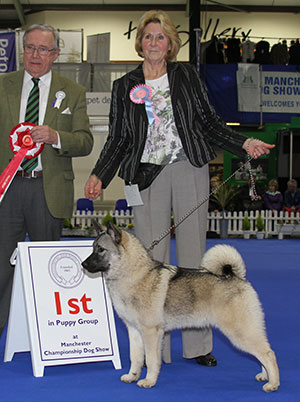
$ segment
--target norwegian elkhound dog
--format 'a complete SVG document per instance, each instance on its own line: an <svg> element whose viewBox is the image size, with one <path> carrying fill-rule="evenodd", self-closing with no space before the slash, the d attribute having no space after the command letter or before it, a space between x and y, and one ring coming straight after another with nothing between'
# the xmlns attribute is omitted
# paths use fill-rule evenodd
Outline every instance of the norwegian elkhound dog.
<svg viewBox="0 0 300 402"><path fill-rule="evenodd" d="M147 374L145 378L138 381L137 385L146 388L156 385L161 365L161 348L164 332L179 328L214 326L220 329L236 347L255 356L262 365L262 371L255 376L257 381L268 381L262 388L267 392L275 391L279 386L279 372L275 355L268 342L265 331L264 315L257 294L245 277L246 269L242 258L235 248L227 245L217 245L208 250L203 257L199 270L188 270L160 263L152 259L147 251L136 237L110 224L105 229L94 222L98 236L93 243L93 253L81 264L90 273L103 272L113 304L118 314L128 327L131 366L129 373L122 376L120 380L130 383L138 380L145 361L147 368Z"/></svg>

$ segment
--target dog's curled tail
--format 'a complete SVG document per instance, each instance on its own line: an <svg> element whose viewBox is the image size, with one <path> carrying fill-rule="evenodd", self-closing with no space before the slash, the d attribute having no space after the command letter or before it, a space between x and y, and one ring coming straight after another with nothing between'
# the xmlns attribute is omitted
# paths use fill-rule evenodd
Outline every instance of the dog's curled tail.
<svg viewBox="0 0 300 402"><path fill-rule="evenodd" d="M236 276L244 280L246 273L246 269L245 264L241 256L237 250L233 247L228 245L220 244L213 247L206 251L201 262L201 268L214 274L225 278L229 278L235 275Z"/></svg>

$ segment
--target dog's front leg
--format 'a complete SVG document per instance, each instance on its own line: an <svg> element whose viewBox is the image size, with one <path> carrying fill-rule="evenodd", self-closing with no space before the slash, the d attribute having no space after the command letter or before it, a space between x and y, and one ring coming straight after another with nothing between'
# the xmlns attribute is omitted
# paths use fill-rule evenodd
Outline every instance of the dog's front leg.
<svg viewBox="0 0 300 402"><path fill-rule="evenodd" d="M127 325L129 338L130 350L130 357L131 365L129 373L121 376L121 381L128 383L134 382L138 380L140 376L142 368L144 364L144 346L142 337L140 332L136 328Z"/></svg>
<svg viewBox="0 0 300 402"><path fill-rule="evenodd" d="M164 333L163 328L160 326L150 327L144 327L142 330L145 348L146 359L147 373L145 379L138 381L137 385L144 388L148 388L152 387L156 384L160 369L161 363L161 349L163 333Z"/></svg>

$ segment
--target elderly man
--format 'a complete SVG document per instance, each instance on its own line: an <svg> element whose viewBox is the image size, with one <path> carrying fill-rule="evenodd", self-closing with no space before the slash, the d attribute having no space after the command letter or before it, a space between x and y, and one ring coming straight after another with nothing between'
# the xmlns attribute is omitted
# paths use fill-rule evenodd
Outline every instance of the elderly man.
<svg viewBox="0 0 300 402"><path fill-rule="evenodd" d="M284 209L289 212L300 212L300 190L297 186L297 181L294 179L292 179L287 182L287 189L284 194Z"/></svg>
<svg viewBox="0 0 300 402"><path fill-rule="evenodd" d="M33 142L46 144L37 159L23 162L0 204L0 337L7 320L9 309L13 276L13 269L8 261L18 242L24 241L27 233L31 241L54 241L60 239L64 218L70 217L73 211L74 194L73 181L72 157L89 155L93 146L93 138L89 128L89 121L86 110L85 89L77 84L51 70L52 64L60 54L58 34L50 25L32 25L25 33L23 38L24 56L24 70L0 75L0 95L2 100L0 111L1 128L0 141L0 173L4 170L14 155L9 146L9 135L14 126L25 121L35 124L30 131Z"/></svg>

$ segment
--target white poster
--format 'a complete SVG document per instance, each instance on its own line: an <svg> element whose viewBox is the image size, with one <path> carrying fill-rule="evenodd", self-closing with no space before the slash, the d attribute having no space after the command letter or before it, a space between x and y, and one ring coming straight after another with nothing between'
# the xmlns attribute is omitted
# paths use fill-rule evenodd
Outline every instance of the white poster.
<svg viewBox="0 0 300 402"><path fill-rule="evenodd" d="M238 103L238 111L243 112L259 112L260 110L261 95L260 92L260 81L259 66L256 64L242 63L238 64L237 79Z"/></svg>
<svg viewBox="0 0 300 402"><path fill-rule="evenodd" d="M282 113L300 113L300 72L294 72L260 71L258 64L245 64L241 63L238 65L237 78L238 102L238 111L243 112Z"/></svg>
<svg viewBox="0 0 300 402"><path fill-rule="evenodd" d="M273 72L264 71L262 74L262 108L263 112L278 113L300 113L300 73L296 72Z"/></svg>
<svg viewBox="0 0 300 402"><path fill-rule="evenodd" d="M51 365L77 363L92 361L112 360L116 368L121 368L112 307L109 295L102 274L93 275L84 273L81 263L92 253L92 241L63 241L59 242L32 242L18 243L18 269L22 271L23 289L18 289L14 285L7 340L7 360L11 360L14 351L20 351L18 344L14 349L14 324L20 321L18 316L19 312L15 300L20 293L24 292L27 321L27 328L23 328L29 332L30 344L35 376L43 376L43 366Z"/></svg>
<svg viewBox="0 0 300 402"><path fill-rule="evenodd" d="M109 115L111 99L111 93L109 92L87 92L86 95L87 107L87 111L89 116L107 116Z"/></svg>

